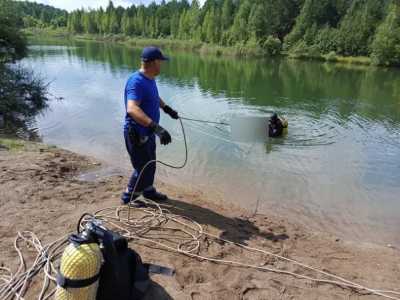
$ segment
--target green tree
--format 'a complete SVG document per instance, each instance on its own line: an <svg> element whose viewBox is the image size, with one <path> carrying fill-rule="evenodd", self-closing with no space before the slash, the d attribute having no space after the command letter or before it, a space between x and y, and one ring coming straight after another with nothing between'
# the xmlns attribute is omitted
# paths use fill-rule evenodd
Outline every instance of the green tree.
<svg viewBox="0 0 400 300"><path fill-rule="evenodd" d="M296 23L292 30L285 38L286 48L290 48L303 39L310 46L313 42L313 38L317 33L319 29L325 26L336 27L340 19L339 13L336 7L336 0L306 0L296 21Z"/></svg>
<svg viewBox="0 0 400 300"><path fill-rule="evenodd" d="M165 37L170 36L171 34L171 19L173 15L173 13L170 9L165 0L163 0L157 8L156 15L157 20L158 24L159 35Z"/></svg>
<svg viewBox="0 0 400 300"><path fill-rule="evenodd" d="M113 2L110 0L109 1L106 9L106 13L108 14L112 14L110 13L115 10Z"/></svg>
<svg viewBox="0 0 400 300"><path fill-rule="evenodd" d="M104 17L104 12L102 7L100 7L100 8L95 14L95 21L97 29L99 33L104 34L105 32L103 26L102 21Z"/></svg>
<svg viewBox="0 0 400 300"><path fill-rule="evenodd" d="M111 11L107 13L108 17L108 24L109 27L107 32L115 34L120 33L120 26L117 14L115 10L111 10ZM112 3L111 1L110 3Z"/></svg>
<svg viewBox="0 0 400 300"><path fill-rule="evenodd" d="M144 36L145 34L145 18L146 20L145 7L142 5L138 7L137 14L135 20L135 27L136 35L139 35Z"/></svg>
<svg viewBox="0 0 400 300"><path fill-rule="evenodd" d="M68 19L68 29L70 32L77 33L81 33L83 32L82 17L81 19L82 13L80 10L78 10L71 13Z"/></svg>
<svg viewBox="0 0 400 300"><path fill-rule="evenodd" d="M109 14L105 12L102 17L100 27L102 28L101 32L105 34L105 33L109 33L110 25L109 27L110 22L110 18Z"/></svg>
<svg viewBox="0 0 400 300"><path fill-rule="evenodd" d="M133 17L130 16L128 11L124 11L121 21L122 32L126 35L128 35L129 36L135 34L134 21Z"/></svg>
<svg viewBox="0 0 400 300"><path fill-rule="evenodd" d="M128 36L138 36L154 38L167 37L225 45L237 45L241 47L260 47L270 54L281 48L283 42L283 48L293 53L310 56L335 52L344 55L372 55L377 64L384 58L385 63L393 63L387 60L388 54L394 55L397 41L396 30L393 28L393 34L389 36L389 24L395 24L393 17L397 12L393 7L400 0L206 0L202 7L197 0L161 0L158 5L156 1L147 6L116 7L110 0L105 10L101 8L93 11L76 10L70 13L46 5L19 1L11 1L23 17L21 24L27 27L59 27L66 26L70 32L77 33L85 32L89 33L114 34L122 33ZM392 3L389 9L388 3Z"/></svg>
<svg viewBox="0 0 400 300"><path fill-rule="evenodd" d="M274 0L265 0L261 2L263 9L264 17L262 18L264 22L264 36L268 36L271 35L276 36L280 39L283 40L286 35L292 30L296 17L300 14L301 5L303 1L295 0L282 0L278 1Z"/></svg>
<svg viewBox="0 0 400 300"><path fill-rule="evenodd" d="M179 37L180 19L179 15L178 13L174 13L172 16L170 25L170 29L171 35L173 38L177 38Z"/></svg>
<svg viewBox="0 0 400 300"><path fill-rule="evenodd" d="M233 22L234 6L232 0L224 0L222 7L221 16L221 26L222 30L228 30L231 26Z"/></svg>
<svg viewBox="0 0 400 300"><path fill-rule="evenodd" d="M24 17L23 16L23 21L24 27L30 28L28 27L40 27L39 22L38 20L33 17L29 15Z"/></svg>
<svg viewBox="0 0 400 300"><path fill-rule="evenodd" d="M393 1L388 8L388 12L386 17L384 21L378 28L371 48L372 50L372 58L374 63L378 65L388 65L400 66L400 5L398 1Z"/></svg>
<svg viewBox="0 0 400 300"><path fill-rule="evenodd" d="M188 18L187 22L189 25L189 31L190 39L197 40L201 41L201 12L200 5L198 1L199 0L193 0L189 12L188 10L187 18ZM218 27L214 29L218 30Z"/></svg>
<svg viewBox="0 0 400 300"><path fill-rule="evenodd" d="M45 27L49 26L58 27L67 25L67 19L68 15L67 11L55 8L51 6L42 4L24 1L12 1L12 5L22 18L26 20L26 24L33 25L36 27Z"/></svg>
<svg viewBox="0 0 400 300"><path fill-rule="evenodd" d="M263 8L262 4L258 4L254 3L252 7L250 13L248 21L248 27L250 38L251 38L256 42L258 42L264 35L264 20L263 16L264 16Z"/></svg>
<svg viewBox="0 0 400 300"><path fill-rule="evenodd" d="M383 18L386 7L388 1L384 0L353 0L352 4L347 13L340 24L338 40L338 53L346 55L369 55L369 47L372 42L377 27Z"/></svg>
<svg viewBox="0 0 400 300"><path fill-rule="evenodd" d="M184 10L182 14L181 13L179 21L178 38L181 39L189 39L190 37L190 30L189 17L187 16L188 12L187 10Z"/></svg>
<svg viewBox="0 0 400 300"><path fill-rule="evenodd" d="M0 63L10 60L14 60L23 57L26 53L26 40L24 36L20 30L20 25L23 24L22 17L14 7L12 2L8 0L0 0L0 8L1 6L0 15Z"/></svg>
<svg viewBox="0 0 400 300"><path fill-rule="evenodd" d="M243 0L240 5L238 12L235 16L234 21L232 28L231 34L232 36L232 43L242 42L246 42L247 41L249 37L248 26L248 20L251 10L251 5L249 0Z"/></svg>
<svg viewBox="0 0 400 300"><path fill-rule="evenodd" d="M95 34L93 33L98 33L98 30L95 18L95 13L94 11L90 11L88 12L82 12L83 28L86 33Z"/></svg>
<svg viewBox="0 0 400 300"><path fill-rule="evenodd" d="M202 34L204 39L204 41L215 44L219 43L220 39L220 26L219 19L220 21L218 10L217 10L212 7L207 13L204 19L202 30Z"/></svg>
<svg viewBox="0 0 400 300"><path fill-rule="evenodd" d="M61 15L56 17L55 17L51 19L50 23L53 28L60 27L66 27L67 23L67 15Z"/></svg>

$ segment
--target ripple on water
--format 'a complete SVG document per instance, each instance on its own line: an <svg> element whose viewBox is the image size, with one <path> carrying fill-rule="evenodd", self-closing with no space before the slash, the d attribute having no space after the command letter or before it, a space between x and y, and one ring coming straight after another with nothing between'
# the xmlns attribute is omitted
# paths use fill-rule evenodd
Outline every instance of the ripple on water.
<svg viewBox="0 0 400 300"><path fill-rule="evenodd" d="M235 115L241 115L258 117L262 116L269 117L275 110L282 116L288 119L289 125L287 133L282 138L270 139L265 139L265 142L284 147L307 147L329 145L333 144L337 141L339 137L343 137L346 133L345 129L339 116L333 111L328 111L323 114L317 115L305 110L289 110L283 111L275 107L239 107L229 112L229 117L225 116L225 118L234 118Z"/></svg>
<svg viewBox="0 0 400 300"><path fill-rule="evenodd" d="M316 116L310 113L302 111L288 112L287 116L289 123L288 133L285 138L282 144L289 147L306 147L330 145L335 143L339 137L343 137L345 134L343 126L340 122L340 120L335 114L329 113L322 116Z"/></svg>

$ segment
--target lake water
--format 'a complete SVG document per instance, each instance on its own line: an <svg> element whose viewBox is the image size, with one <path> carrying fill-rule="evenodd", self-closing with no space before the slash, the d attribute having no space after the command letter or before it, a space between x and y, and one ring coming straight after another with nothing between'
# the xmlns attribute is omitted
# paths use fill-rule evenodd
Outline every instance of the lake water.
<svg viewBox="0 0 400 300"><path fill-rule="evenodd" d="M239 118L268 117L273 110L289 119L289 132L284 138L242 141L233 137L230 126L217 126L184 121L189 147L188 165L182 170L173 170L159 166L158 175L164 181L209 194L218 200L224 199L253 211L274 213L337 235L362 241L400 245L400 70L372 68L290 60L250 60L226 59L166 51L172 60L163 65L162 74L158 79L160 96L183 116L229 123ZM91 42L46 42L33 42L30 48L30 56L22 62L51 82L50 92L65 99L51 102L48 110L38 117L35 125L44 142L96 157L107 164L109 173L116 171L125 174L130 170L122 135L122 123L124 114L123 91L126 80L139 65L140 50L116 45ZM162 161L178 164L184 159L183 139L179 123L162 114L161 124L171 132L174 142L166 147L158 146L158 156Z"/></svg>

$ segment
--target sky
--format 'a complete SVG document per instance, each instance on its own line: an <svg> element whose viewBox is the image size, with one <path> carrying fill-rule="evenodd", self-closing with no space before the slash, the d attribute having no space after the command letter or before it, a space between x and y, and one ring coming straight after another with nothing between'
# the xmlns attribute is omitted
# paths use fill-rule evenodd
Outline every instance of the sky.
<svg viewBox="0 0 400 300"><path fill-rule="evenodd" d="M97 8L101 6L104 8L108 5L109 0L36 0L32 1L32 0L28 2L34 2L41 3L53 6L58 8L65 9L69 11L80 8ZM147 5L154 1L152 0L113 0L114 6L120 6L127 7L133 4L137 5L139 4L143 4ZM204 3L204 0L201 0L200 3ZM160 0L155 1L160 3Z"/></svg>

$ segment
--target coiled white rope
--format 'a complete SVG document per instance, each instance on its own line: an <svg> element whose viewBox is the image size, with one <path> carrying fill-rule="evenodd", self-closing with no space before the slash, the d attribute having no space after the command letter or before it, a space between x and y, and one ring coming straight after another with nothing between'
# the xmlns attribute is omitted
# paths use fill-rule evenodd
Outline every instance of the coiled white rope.
<svg viewBox="0 0 400 300"><path fill-rule="evenodd" d="M297 261L274 253L264 249L260 249L220 238L216 235L206 232L200 224L184 216L173 214L167 209L151 201L146 202L148 207L138 208L131 208L130 216L128 220L128 206L121 206L104 208L94 213L95 218L101 220L108 229L116 231L127 238L143 242L143 246L156 245L163 249L181 254L204 261L236 267L241 267L293 276L300 279L327 284L331 284L345 288L350 288L359 292L366 292L389 299L400 300L400 291L383 290L370 288L344 278ZM25 231L18 233L14 245L19 257L20 263L17 271L13 274L9 268L0 267L0 299L23 299L33 278L42 271L43 281L41 291L37 299L42 300L48 299L54 294L55 276L63 248L67 241L67 235L60 238L44 246L33 232ZM314 277L300 274L277 268L252 264L243 261L243 257L237 260L227 260L209 257L199 254L202 241L205 237L215 241L234 245L248 251L261 253L314 272L323 278ZM37 255L30 267L26 269L26 262L22 252L20 244L22 241L35 250ZM84 217L80 225L82 229L90 217ZM52 283L53 289L48 291Z"/></svg>
<svg viewBox="0 0 400 300"><path fill-rule="evenodd" d="M139 240L157 245L165 249L179 253L202 260L234 266L243 267L283 274L290 275L299 278L321 283L331 284L360 291L365 291L369 293L389 299L399 300L400 298L391 295L400 295L400 292L396 291L373 289L354 282L333 274L266 250L256 248L224 239L203 230L202 226L198 223L192 220L182 216L173 214L156 203L152 201L146 201L149 206L145 208L112 207L100 210L95 213L95 217L102 220L111 227L119 232L127 238ZM203 235L218 241L234 245L249 251L261 253L298 266L304 269L312 271L327 278L323 279L304 275L280 269L245 263L240 261L226 260L203 256L198 254L199 249L201 244L200 239ZM174 247L158 241L163 238L158 235L151 237L149 233L153 230L170 230L174 232L179 231L187 238L181 238L184 242L178 243ZM137 218L133 218L131 213L129 213L131 209L140 212L141 216ZM171 222L181 227L178 230L176 226L170 227L166 225ZM113 211L115 211L115 216L111 216Z"/></svg>

